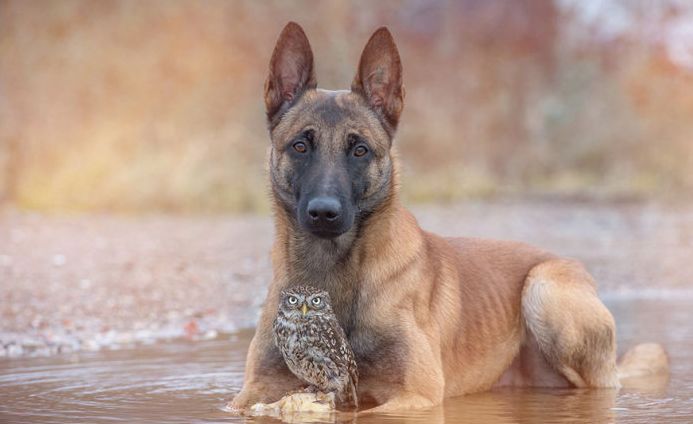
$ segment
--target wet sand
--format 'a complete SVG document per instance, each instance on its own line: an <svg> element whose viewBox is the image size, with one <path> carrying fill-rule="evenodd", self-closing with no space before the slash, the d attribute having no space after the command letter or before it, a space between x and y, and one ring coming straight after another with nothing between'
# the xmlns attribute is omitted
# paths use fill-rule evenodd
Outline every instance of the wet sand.
<svg viewBox="0 0 693 424"><path fill-rule="evenodd" d="M271 217L182 217L160 216L132 217L101 215L48 216L6 210L0 216L0 357L48 356L61 353L128 347L164 339L214 339L220 334L254 326L271 277L269 254L273 233ZM642 203L612 204L545 201L470 202L445 206L421 206L412 208L423 228L442 234L521 240L584 261L599 283L602 296L665 298L689 297L693 286L693 207L676 207Z"/></svg>

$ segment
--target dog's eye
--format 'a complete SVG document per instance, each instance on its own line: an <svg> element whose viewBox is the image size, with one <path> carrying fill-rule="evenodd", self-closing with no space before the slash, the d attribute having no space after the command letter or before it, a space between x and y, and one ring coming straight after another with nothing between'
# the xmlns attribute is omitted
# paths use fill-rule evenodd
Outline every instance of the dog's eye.
<svg viewBox="0 0 693 424"><path fill-rule="evenodd" d="M312 301L313 305L317 306L321 304L321 299L320 297L316 297L312 299Z"/></svg>
<svg viewBox="0 0 693 424"><path fill-rule="evenodd" d="M355 148L353 153L355 157L361 157L365 156L368 152L368 150L365 146L361 145L360 145Z"/></svg>
<svg viewBox="0 0 693 424"><path fill-rule="evenodd" d="M298 299L294 296L289 296L288 301L288 302L290 305L294 305L298 303Z"/></svg>
<svg viewBox="0 0 693 424"><path fill-rule="evenodd" d="M305 143L300 141L293 144L294 151L295 150L300 153L306 153L307 149L307 147Z"/></svg>

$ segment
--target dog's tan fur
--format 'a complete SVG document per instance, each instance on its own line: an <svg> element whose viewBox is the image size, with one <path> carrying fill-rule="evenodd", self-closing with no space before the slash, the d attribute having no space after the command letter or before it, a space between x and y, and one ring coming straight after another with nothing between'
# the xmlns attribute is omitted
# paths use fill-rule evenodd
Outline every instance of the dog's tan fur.
<svg viewBox="0 0 693 424"><path fill-rule="evenodd" d="M401 65L389 32L378 31L365 50L351 91L329 92L316 89L311 53L300 26L289 24L277 44L265 93L273 145L270 163L275 199L276 239L272 253L274 277L248 356L244 387L230 405L241 410L256 402L270 402L299 387L299 381L288 372L272 342L271 328L280 291L288 285L301 283L323 287L330 292L338 318L345 329L357 355L360 376L359 395L362 402L377 405L370 412L433 406L442 402L443 398L486 390L496 386L618 387L614 319L598 298L594 281L581 264L521 243L464 238L445 238L423 231L400 202L397 193L397 164L390 145L404 96L401 86ZM282 153L291 136L308 125L330 133L334 141L347 130L357 130L372 140L375 158L367 173L371 183L368 190L384 193L366 222L331 241L311 239L300 231L290 212L280 205L281 191L290 189L289 165ZM276 75L277 61L293 66L291 74L306 87L299 100L293 98L295 87ZM287 99L294 103L277 118L275 113ZM371 75L385 85L366 86ZM301 54L305 65L295 67L298 59L290 54ZM343 111L338 123L333 109ZM640 368L649 368L636 360Z"/></svg>

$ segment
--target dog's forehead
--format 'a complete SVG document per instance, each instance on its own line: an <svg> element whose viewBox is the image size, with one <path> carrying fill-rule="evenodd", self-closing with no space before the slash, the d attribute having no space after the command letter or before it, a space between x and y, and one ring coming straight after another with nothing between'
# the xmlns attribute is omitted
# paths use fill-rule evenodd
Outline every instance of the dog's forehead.
<svg viewBox="0 0 693 424"><path fill-rule="evenodd" d="M307 128L313 128L326 133L337 133L355 132L376 143L382 143L385 147L389 142L387 134L383 128L375 112L370 109L359 95L347 90L334 90L315 89L307 91L293 107L289 109L272 132L274 139L289 139Z"/></svg>
<svg viewBox="0 0 693 424"><path fill-rule="evenodd" d="M363 118L367 111L363 109L363 106L351 92L343 90L334 91L318 89L308 94L306 101L310 110L319 121L326 127L334 127L346 121L355 121Z"/></svg>

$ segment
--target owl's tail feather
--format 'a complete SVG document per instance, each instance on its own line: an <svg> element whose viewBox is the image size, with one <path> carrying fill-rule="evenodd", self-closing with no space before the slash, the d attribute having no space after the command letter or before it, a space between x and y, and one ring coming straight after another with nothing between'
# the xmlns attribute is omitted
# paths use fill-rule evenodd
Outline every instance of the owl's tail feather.
<svg viewBox="0 0 693 424"><path fill-rule="evenodd" d="M357 408L358 410L358 397L356 389L356 385L353 380L353 379L349 378L349 384L351 393L350 394L351 400L356 410Z"/></svg>

